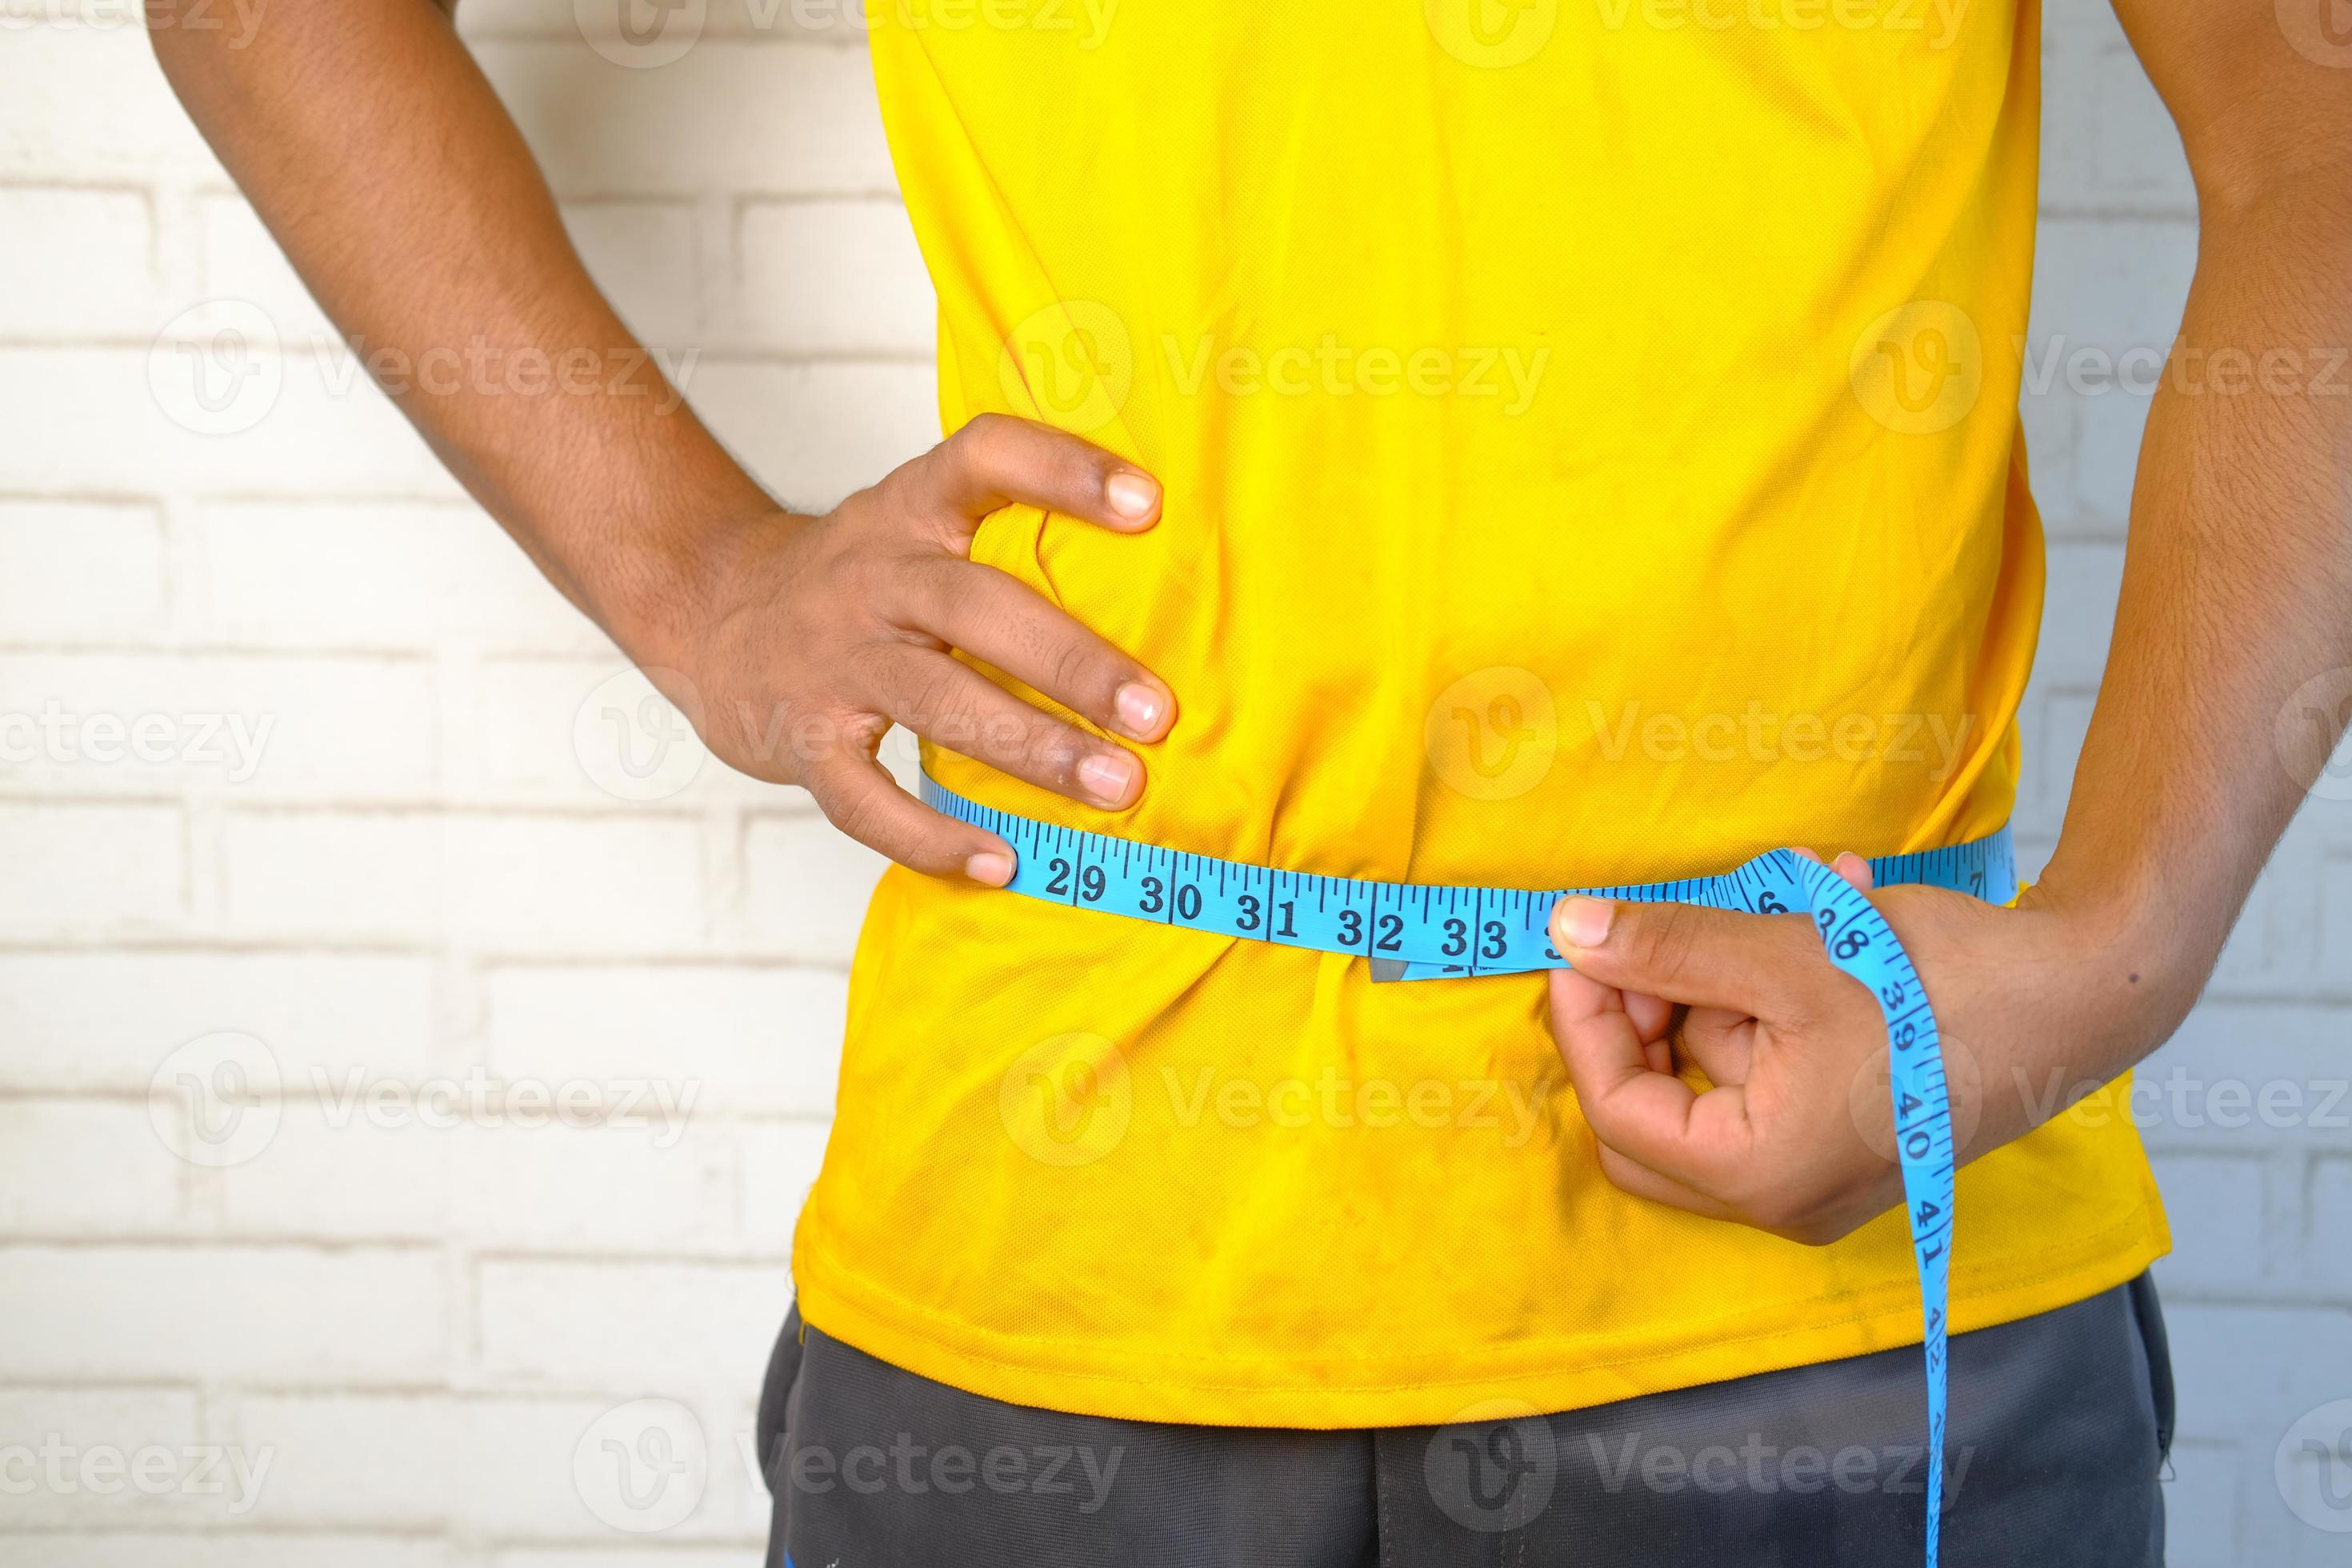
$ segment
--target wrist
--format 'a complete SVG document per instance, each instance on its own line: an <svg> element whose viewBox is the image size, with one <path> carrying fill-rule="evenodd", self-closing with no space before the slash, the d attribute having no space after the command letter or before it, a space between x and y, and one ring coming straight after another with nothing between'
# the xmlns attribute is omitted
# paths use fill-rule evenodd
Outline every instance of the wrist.
<svg viewBox="0 0 2352 1568"><path fill-rule="evenodd" d="M667 515L620 524L607 558L610 565L591 610L627 657L640 666L691 671L710 630L726 614L730 587L742 584L751 549L761 532L783 515L782 510L754 487L748 495L705 497L693 505L666 509Z"/></svg>
<svg viewBox="0 0 2352 1568"><path fill-rule="evenodd" d="M2066 860L2063 847L2040 880L2021 899L2019 908L2045 915L2067 988L2088 1008L2088 1022L2117 1073L2154 1050L2178 1027L2201 992L2219 956L2220 934L2182 912L2189 907L2177 889L2128 875L2091 875Z"/></svg>

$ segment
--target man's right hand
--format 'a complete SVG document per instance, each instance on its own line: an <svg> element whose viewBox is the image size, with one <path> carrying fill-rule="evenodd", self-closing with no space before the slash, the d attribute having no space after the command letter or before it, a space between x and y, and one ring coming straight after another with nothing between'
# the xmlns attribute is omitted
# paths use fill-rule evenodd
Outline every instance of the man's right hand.
<svg viewBox="0 0 2352 1568"><path fill-rule="evenodd" d="M1015 579L969 559L980 519L1021 502L1127 533L1152 526L1160 488L1131 465L1059 430L988 415L823 518L784 514L677 397L584 271L528 149L436 0L338 0L277 8L244 47L221 29L157 26L150 37L175 89L341 331L419 362L462 351L493 363L593 362L631 367L596 395L459 385L436 393L415 377L385 389L446 464L569 598L604 628L692 718L717 755L756 778L803 785L843 831L914 869L1002 885L1014 870L1011 847L995 836L932 813L898 787L875 755L894 721L956 752L1099 808L1130 805L1144 787L1142 762L1122 746L1031 706L953 657L958 650L995 668L1110 733L1148 742L1168 732L1175 702L1157 678Z"/></svg>
<svg viewBox="0 0 2352 1568"><path fill-rule="evenodd" d="M1131 805L1144 787L1143 762L1128 749L1029 704L952 656L958 650L1003 671L1111 733L1146 743L1165 736L1175 716L1172 694L1154 674L1016 578L969 559L980 520L1007 505L1026 504L1128 534L1151 528L1160 512L1160 487L1135 466L1062 431L1008 416L985 415L823 517L772 512L695 536L689 608L657 647L635 647L654 679L687 711L715 754L751 777L803 786L841 831L912 869L1003 886L1015 868L1012 849L999 837L931 811L898 787L876 753L894 722L943 747L1098 809Z"/></svg>

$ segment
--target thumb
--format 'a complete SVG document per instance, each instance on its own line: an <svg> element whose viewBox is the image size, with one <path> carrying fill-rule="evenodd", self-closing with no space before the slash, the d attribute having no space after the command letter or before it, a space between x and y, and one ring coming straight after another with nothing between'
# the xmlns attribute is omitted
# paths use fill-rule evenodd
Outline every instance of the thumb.
<svg viewBox="0 0 2352 1568"><path fill-rule="evenodd" d="M1603 984L1685 1005L1729 1010L1758 1017L1780 1017L1821 954L1811 921L1803 915L1761 915L1673 903L1633 903L1571 894L1556 905L1549 925L1554 944L1573 967Z"/></svg>

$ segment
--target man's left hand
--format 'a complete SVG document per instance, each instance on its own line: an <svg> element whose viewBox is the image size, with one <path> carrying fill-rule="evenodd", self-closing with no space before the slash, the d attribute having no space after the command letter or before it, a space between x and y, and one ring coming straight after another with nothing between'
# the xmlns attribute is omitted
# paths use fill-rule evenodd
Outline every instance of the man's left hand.
<svg viewBox="0 0 2352 1568"><path fill-rule="evenodd" d="M1638 1195L1818 1246L1839 1239L1903 1199L1894 1149L1885 1020L1871 992L1832 964L1807 915L1756 915L1689 906L1569 898L1552 913L1551 938L1576 967L1550 975L1552 1030L1612 1183ZM2010 910L1935 888L1902 887L1871 894L1867 862L1846 854L1833 869L1871 897L1915 962L1935 1010L1952 1091L1957 1156L1963 1162L2028 1131L2037 1105L2044 1117L2114 1075L2105 1064L2135 1060L2152 1025L2138 973L2108 981L2116 962L2032 894Z"/></svg>

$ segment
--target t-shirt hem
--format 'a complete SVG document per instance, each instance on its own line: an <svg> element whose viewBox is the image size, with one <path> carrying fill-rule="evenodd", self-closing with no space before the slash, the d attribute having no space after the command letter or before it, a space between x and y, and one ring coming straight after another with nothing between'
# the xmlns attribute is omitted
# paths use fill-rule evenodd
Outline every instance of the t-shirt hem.
<svg viewBox="0 0 2352 1568"><path fill-rule="evenodd" d="M1296 1358L1278 1361L1163 1353L1129 1344L1095 1354L1064 1338L1017 1336L975 1327L898 1297L833 1264L804 1233L793 1267L801 1313L820 1331L898 1368L966 1392L1024 1406L1078 1415L1177 1424L1325 1429L1450 1424L1474 1406L1507 1401L1535 1413L1553 1413L1920 1343L1924 1331L1914 1283L1819 1297L1778 1306L1768 1321L1742 1313L1736 1332L1627 1333L1523 1340L1486 1351L1467 1346L1433 1356ZM2161 1209L2150 1203L2095 1234L2060 1247L1955 1271L1952 1331L1960 1333L2054 1310L2125 1283L2170 1250ZM2061 1270L2045 1268L2048 1252L2064 1250L2075 1260Z"/></svg>

